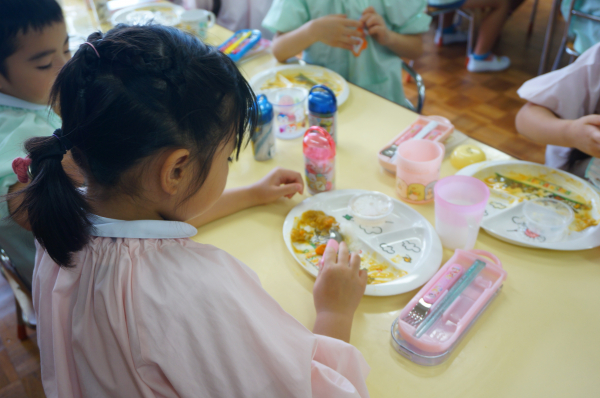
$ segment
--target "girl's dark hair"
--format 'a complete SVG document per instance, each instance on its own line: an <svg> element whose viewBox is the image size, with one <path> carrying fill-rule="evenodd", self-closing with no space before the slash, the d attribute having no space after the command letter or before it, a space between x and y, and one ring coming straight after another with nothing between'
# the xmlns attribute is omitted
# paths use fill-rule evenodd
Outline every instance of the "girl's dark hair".
<svg viewBox="0 0 600 398"><path fill-rule="evenodd" d="M105 34L94 33L86 40L95 47L84 44L60 72L52 89L51 103L62 115L62 135L74 145L71 154L87 180L104 188L136 196L139 178L124 178L124 172L147 161L152 156L167 148L189 148L197 168L197 179L188 196L193 195L204 183L217 150L234 139L237 157L248 132L256 124L255 97L252 90L235 65L228 57L194 37L173 28L158 25L138 26L119 25ZM26 214L35 237L56 263L62 266L72 266L71 255L82 248L89 240L92 226L89 220L90 207L82 191L78 189L64 171L59 156L53 156L65 142L54 137L31 138L24 144L32 161L30 168L33 179L24 192L24 202L13 216L18 219Z"/></svg>

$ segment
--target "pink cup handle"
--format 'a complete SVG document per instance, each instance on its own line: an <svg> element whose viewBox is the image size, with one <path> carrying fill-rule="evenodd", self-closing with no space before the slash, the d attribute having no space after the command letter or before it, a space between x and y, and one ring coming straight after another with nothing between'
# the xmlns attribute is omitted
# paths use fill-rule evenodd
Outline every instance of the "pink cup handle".
<svg viewBox="0 0 600 398"><path fill-rule="evenodd" d="M443 277L439 279L423 298L426 303L433 304L447 288L449 288L460 276L464 272L464 268L458 264L453 264Z"/></svg>
<svg viewBox="0 0 600 398"><path fill-rule="evenodd" d="M485 257L491 260L496 265L502 268L502 264L499 258L496 256L486 251L478 249L471 249L473 250L469 250L469 252Z"/></svg>

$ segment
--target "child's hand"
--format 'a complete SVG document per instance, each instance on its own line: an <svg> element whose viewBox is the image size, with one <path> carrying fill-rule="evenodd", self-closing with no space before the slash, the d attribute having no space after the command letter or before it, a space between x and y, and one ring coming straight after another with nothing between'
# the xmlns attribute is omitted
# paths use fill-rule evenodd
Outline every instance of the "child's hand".
<svg viewBox="0 0 600 398"><path fill-rule="evenodd" d="M347 19L346 15L340 14L335 14L318 18L312 21L312 30L315 36L316 41L320 41L330 46L351 50L355 44L355 37L362 37L364 34L357 30L362 24L360 21Z"/></svg>
<svg viewBox="0 0 600 398"><path fill-rule="evenodd" d="M302 194L304 189L304 183L300 173L293 171L276 167L264 177L250 187L253 197L253 201L256 205L267 204L273 202L282 197L292 198L297 193Z"/></svg>
<svg viewBox="0 0 600 398"><path fill-rule="evenodd" d="M351 319L365 291L367 282L367 271L360 269L361 260L357 253L350 254L347 246L345 242L339 243L339 252L337 242L330 240L323 255L324 261L316 280L313 290L314 302L317 314L326 313L337 315Z"/></svg>
<svg viewBox="0 0 600 398"><path fill-rule="evenodd" d="M388 45L390 41L391 32L388 28L382 16L378 14L372 6L370 6L363 11L362 16L360 20L361 26L364 26L369 35L375 39L378 43L384 46Z"/></svg>
<svg viewBox="0 0 600 398"><path fill-rule="evenodd" d="M600 115L588 115L571 121L566 132L570 141L573 143L572 146L594 157L600 157Z"/></svg>

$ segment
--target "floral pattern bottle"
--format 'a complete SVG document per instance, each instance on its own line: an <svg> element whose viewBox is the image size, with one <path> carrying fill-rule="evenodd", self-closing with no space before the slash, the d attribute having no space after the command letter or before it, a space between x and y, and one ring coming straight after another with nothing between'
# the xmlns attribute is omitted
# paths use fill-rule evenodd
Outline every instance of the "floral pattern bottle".
<svg viewBox="0 0 600 398"><path fill-rule="evenodd" d="M313 195L322 192L329 191L335 189L335 160L336 148L335 143L331 135L322 127L314 126L305 131L303 142L303 150L305 162L305 166L306 180L309 192Z"/></svg>

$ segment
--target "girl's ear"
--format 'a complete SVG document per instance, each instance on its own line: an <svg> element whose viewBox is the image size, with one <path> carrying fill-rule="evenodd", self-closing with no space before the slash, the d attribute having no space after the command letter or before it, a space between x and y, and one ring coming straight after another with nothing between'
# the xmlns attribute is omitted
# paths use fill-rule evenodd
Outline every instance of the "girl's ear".
<svg viewBox="0 0 600 398"><path fill-rule="evenodd" d="M187 187L183 187L182 184L186 177L187 167L190 157L190 152L186 149L179 149L170 151L164 160L160 170L160 177L161 187L164 192L170 195L176 195L180 189L187 189Z"/></svg>

